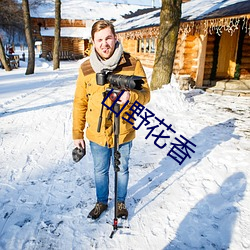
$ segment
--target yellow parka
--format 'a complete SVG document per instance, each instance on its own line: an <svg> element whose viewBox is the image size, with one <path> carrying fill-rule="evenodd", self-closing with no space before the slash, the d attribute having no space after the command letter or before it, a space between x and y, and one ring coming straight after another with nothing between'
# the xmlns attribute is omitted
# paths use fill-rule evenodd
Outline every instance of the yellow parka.
<svg viewBox="0 0 250 250"><path fill-rule="evenodd" d="M84 138L84 130L87 121L86 137L91 141L103 146L107 145L110 148L114 146L113 125L113 121L114 113L111 119L107 118L110 111L106 108L103 109L101 128L99 133L97 132L98 122L102 105L103 97L103 92L109 87L109 83L102 86L96 84L96 74L91 67L89 59L80 66L73 105L73 140ZM130 91L130 95L129 104L124 108L119 116L120 118L120 127L119 144L121 144L133 140L135 137L135 131L130 123L121 118L126 116L125 112L132 113L128 110L136 100L141 104L144 105L150 101L150 92L145 73L139 60L137 60L128 54L124 52L118 66L113 72L114 74L131 75L142 76L144 83L142 86L142 90L136 90L134 89ZM112 103L109 97L105 103L110 107Z"/></svg>

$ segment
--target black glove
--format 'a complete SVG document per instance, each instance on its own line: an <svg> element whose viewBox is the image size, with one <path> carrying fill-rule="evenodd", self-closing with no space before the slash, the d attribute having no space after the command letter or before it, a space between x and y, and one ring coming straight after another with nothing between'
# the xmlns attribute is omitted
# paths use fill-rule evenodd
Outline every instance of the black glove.
<svg viewBox="0 0 250 250"><path fill-rule="evenodd" d="M72 156L74 161L77 162L78 162L83 158L86 153L86 149L81 147L80 145L80 147L76 147L72 152Z"/></svg>

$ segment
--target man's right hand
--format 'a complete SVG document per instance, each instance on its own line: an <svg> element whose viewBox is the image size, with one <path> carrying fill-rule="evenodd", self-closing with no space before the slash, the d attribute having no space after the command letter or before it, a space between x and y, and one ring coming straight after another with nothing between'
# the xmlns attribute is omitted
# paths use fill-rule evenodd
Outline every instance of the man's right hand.
<svg viewBox="0 0 250 250"><path fill-rule="evenodd" d="M78 139L74 140L74 145L79 148L80 147L85 148L85 143L83 139Z"/></svg>

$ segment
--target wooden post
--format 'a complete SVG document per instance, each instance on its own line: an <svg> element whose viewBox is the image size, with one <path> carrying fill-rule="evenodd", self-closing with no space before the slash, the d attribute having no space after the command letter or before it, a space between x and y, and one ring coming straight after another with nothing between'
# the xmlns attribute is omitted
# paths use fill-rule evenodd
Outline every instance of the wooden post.
<svg viewBox="0 0 250 250"><path fill-rule="evenodd" d="M147 45L146 42L147 44L146 38L143 39L144 49L144 54L146 54L146 49Z"/></svg>
<svg viewBox="0 0 250 250"><path fill-rule="evenodd" d="M199 37L199 47L198 62L196 76L195 80L197 88L198 87L202 87L203 85L204 72L205 64L206 55L207 41L207 35L205 36L204 34L200 34Z"/></svg>

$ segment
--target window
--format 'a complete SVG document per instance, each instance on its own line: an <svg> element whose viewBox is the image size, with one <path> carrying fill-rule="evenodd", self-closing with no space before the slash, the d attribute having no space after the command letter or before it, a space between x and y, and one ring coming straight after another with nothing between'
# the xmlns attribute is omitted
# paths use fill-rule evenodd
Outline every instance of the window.
<svg viewBox="0 0 250 250"><path fill-rule="evenodd" d="M137 42L137 52L140 53L155 53L155 40L157 39L153 38L141 38L143 39L138 39Z"/></svg>

